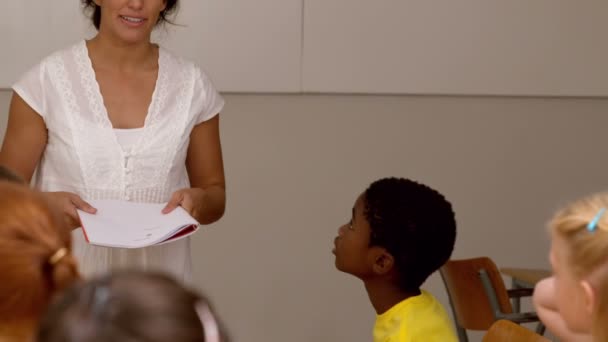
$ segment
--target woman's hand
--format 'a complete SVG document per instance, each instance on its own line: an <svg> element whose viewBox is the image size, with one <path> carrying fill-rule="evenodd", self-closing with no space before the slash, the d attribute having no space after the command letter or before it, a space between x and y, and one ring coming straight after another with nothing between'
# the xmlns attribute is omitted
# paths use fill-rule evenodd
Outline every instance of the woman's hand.
<svg viewBox="0 0 608 342"><path fill-rule="evenodd" d="M79 196L73 193L67 192L43 192L42 194L51 206L61 213L66 223L70 229L75 229L81 226L80 220L77 211L77 209L81 210L90 214L95 214L97 210Z"/></svg>
<svg viewBox="0 0 608 342"><path fill-rule="evenodd" d="M167 214L171 212L176 208L180 206L194 218L198 221L201 222L200 218L204 210L205 204L206 194L205 190L198 188L186 188L174 192L170 200L162 211L163 214Z"/></svg>

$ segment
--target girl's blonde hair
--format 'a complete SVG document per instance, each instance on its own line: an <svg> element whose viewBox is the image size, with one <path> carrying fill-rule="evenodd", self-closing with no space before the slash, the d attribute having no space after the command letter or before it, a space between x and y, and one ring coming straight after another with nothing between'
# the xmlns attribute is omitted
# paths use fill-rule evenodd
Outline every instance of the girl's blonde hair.
<svg viewBox="0 0 608 342"><path fill-rule="evenodd" d="M558 211L551 221L550 226L552 233L562 238L568 247L566 251L567 261L567 266L576 278L589 281L597 294L598 304L592 325L592 332L596 340L608 341L608 330L605 325L608 318L608 213L603 213L608 207L608 193L600 193L579 200ZM597 222L593 228L587 226L597 218Z"/></svg>

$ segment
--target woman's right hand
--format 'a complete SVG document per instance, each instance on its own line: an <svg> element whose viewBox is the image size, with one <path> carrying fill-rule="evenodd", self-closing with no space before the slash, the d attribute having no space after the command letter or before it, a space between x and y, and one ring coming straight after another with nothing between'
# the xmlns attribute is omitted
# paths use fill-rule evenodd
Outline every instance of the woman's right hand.
<svg viewBox="0 0 608 342"><path fill-rule="evenodd" d="M76 209L78 209L91 214L95 214L97 210L79 196L76 194L68 192L44 192L43 195L45 197L52 207L59 211L70 229L75 229L81 226L80 220Z"/></svg>

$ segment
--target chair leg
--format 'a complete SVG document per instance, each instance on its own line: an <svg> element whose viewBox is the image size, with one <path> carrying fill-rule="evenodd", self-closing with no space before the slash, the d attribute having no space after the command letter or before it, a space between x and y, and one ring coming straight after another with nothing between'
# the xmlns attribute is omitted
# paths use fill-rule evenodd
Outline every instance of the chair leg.
<svg viewBox="0 0 608 342"><path fill-rule="evenodd" d="M540 335L544 335L546 329L545 325L541 322L539 321L536 328L536 333Z"/></svg>
<svg viewBox="0 0 608 342"><path fill-rule="evenodd" d="M513 309L514 313L519 313L521 312L520 305L521 302L520 297L515 297L513 298L512 299ZM512 278L512 287L513 289L517 289L521 287L520 286L518 282L515 278Z"/></svg>
<svg viewBox="0 0 608 342"><path fill-rule="evenodd" d="M468 336L465 329L458 325L456 326L459 342L468 342Z"/></svg>

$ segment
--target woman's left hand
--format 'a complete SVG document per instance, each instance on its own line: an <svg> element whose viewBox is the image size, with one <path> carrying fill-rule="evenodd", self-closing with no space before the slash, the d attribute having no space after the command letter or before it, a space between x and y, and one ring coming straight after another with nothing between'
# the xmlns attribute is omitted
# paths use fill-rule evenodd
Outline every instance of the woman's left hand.
<svg viewBox="0 0 608 342"><path fill-rule="evenodd" d="M167 214L171 212L176 208L180 206L194 218L200 222L199 216L202 214L206 195L206 191L199 188L186 188L174 192L171 198L162 211L163 214Z"/></svg>

